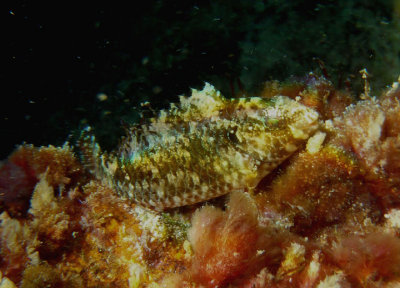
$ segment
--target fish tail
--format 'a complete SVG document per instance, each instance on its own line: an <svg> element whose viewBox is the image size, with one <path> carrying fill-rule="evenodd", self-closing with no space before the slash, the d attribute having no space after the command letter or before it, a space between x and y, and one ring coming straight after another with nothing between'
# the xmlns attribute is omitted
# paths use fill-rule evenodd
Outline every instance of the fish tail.
<svg viewBox="0 0 400 288"><path fill-rule="evenodd" d="M87 126L82 130L77 144L79 148L80 152L80 156L81 162L85 168L93 175L102 182L110 187L115 187L114 179L115 179L114 175L116 166L115 158L109 156L106 152L102 152L101 148L97 142L91 127Z"/></svg>
<svg viewBox="0 0 400 288"><path fill-rule="evenodd" d="M80 136L78 140L77 145L79 149L81 162L87 171L96 176L100 175L102 170L101 159L102 154L101 149L99 145L96 141L92 128L88 126L81 131Z"/></svg>

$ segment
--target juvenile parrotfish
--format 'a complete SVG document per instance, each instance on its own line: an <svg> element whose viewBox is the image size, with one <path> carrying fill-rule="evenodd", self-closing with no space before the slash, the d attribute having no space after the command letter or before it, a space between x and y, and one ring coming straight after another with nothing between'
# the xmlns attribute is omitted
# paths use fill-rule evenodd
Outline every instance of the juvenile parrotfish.
<svg viewBox="0 0 400 288"><path fill-rule="evenodd" d="M319 116L317 112L285 96L276 96L269 100L257 97L233 99L224 98L214 87L207 83L202 91L193 90L190 97L181 96L179 105L172 104L169 110L162 110L156 118L152 118L148 124L131 129L117 152L109 155L102 152L87 128L82 134L80 145L86 162L91 161L94 174L112 186L119 195L144 206L159 210L187 205L207 200L237 190L248 190L254 188L262 179L300 147L317 129Z"/></svg>

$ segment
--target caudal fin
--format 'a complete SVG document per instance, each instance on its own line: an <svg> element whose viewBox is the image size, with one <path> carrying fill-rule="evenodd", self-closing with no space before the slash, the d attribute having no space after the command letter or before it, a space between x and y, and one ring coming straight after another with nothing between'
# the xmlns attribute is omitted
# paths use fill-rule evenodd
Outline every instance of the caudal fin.
<svg viewBox="0 0 400 288"><path fill-rule="evenodd" d="M91 127L88 126L82 130L77 144L80 150L80 154L81 162L86 169L94 176L105 184L111 187L115 187L114 178L115 168L116 166L114 158L109 156L106 152L102 152L100 147L97 143Z"/></svg>
<svg viewBox="0 0 400 288"><path fill-rule="evenodd" d="M102 154L100 146L96 142L96 140L91 127L87 125L81 132L80 136L78 140L77 145L79 147L81 162L83 165L89 172L97 177L102 174L101 171L102 170L101 165L101 156Z"/></svg>

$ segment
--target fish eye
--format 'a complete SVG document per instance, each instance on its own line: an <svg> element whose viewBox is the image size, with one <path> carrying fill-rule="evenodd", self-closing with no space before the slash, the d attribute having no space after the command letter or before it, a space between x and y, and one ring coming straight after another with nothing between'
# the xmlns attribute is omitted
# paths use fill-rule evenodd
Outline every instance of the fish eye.
<svg viewBox="0 0 400 288"><path fill-rule="evenodd" d="M268 124L272 126L278 126L279 124L279 119L273 118L269 118L267 121Z"/></svg>
<svg viewBox="0 0 400 288"><path fill-rule="evenodd" d="M238 142L238 139L236 135L236 128L232 129L227 132L227 136L230 141L234 143Z"/></svg>

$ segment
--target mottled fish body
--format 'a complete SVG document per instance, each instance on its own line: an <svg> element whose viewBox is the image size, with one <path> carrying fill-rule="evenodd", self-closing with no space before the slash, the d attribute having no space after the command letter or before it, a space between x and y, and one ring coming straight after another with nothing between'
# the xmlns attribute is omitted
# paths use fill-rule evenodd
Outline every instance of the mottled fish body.
<svg viewBox="0 0 400 288"><path fill-rule="evenodd" d="M147 125L132 129L117 153L109 156L102 154L92 139L84 139L82 149L85 155L94 158L94 170L96 175L114 187L118 194L141 205L159 210L187 205L207 200L237 190L252 189L264 177L297 150L318 129L318 113L294 100L284 96L277 96L268 100L256 97L235 99L227 99L207 83L202 91L193 90L190 97L181 97L179 105L172 105L168 111L163 111Z"/></svg>

